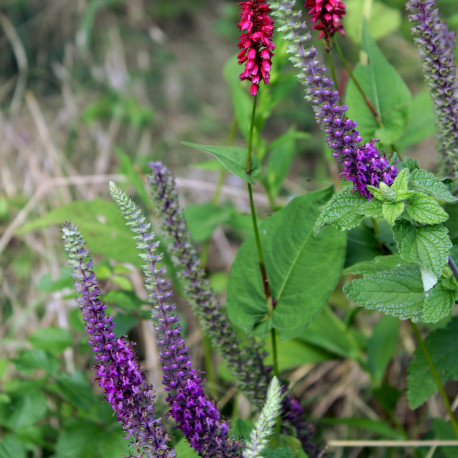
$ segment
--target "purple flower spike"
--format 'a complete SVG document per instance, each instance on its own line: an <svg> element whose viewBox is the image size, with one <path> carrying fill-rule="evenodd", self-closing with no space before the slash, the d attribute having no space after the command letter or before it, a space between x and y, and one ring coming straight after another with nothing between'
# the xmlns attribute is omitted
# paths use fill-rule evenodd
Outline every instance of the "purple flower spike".
<svg viewBox="0 0 458 458"><path fill-rule="evenodd" d="M85 243L77 228L68 222L63 225L62 231L66 251L69 257L69 262L73 269L74 283L86 329L90 337L89 342L95 353L97 380L119 421L128 435L133 437L133 444L140 456L151 457L176 457L174 450L169 450L167 443L169 437L165 434L161 420L154 418L154 403L155 395L153 389L147 385L136 361L132 348L132 344L126 342L124 338L117 338L113 332L114 325L111 317L105 314L106 305L102 303L99 297L101 292L94 274L92 260L84 261L89 256L89 252L84 248Z"/></svg>
<svg viewBox="0 0 458 458"><path fill-rule="evenodd" d="M342 175L355 184L353 189L369 199L373 196L365 187L373 182L376 187L382 181L390 185L398 172L373 145L374 140L364 146L360 146L362 138L356 128L358 124L346 117L347 105L340 105L339 92L335 89L333 81L326 76L326 68L319 63L317 50L313 47L304 48L304 43L312 39L300 12L294 10L295 0L283 0L276 7L275 14L282 25L278 30L287 34L283 37L290 42L288 49L292 63L300 70L298 78L305 87L307 100L311 101L316 120L325 134L327 143L337 161L345 163L345 170Z"/></svg>
<svg viewBox="0 0 458 458"><path fill-rule="evenodd" d="M456 81L456 71L454 51L455 47L455 34L448 31L446 24L440 20L439 10L437 9L435 0L408 0L406 4L407 9L412 13L408 18L416 25L411 29L414 36L414 41L418 47L426 80L428 84L438 120L440 147L445 164L445 173L450 175L454 172L458 175L458 95Z"/></svg>
<svg viewBox="0 0 458 458"><path fill-rule="evenodd" d="M227 458L241 456L241 445L228 435L228 424L221 416L214 402L206 397L200 375L194 370L181 332L180 318L175 314L175 306L171 301L172 295L171 286L166 277L166 268L162 265L162 255L155 254L159 243L155 241L155 236L140 209L121 191L111 182L110 191L112 197L135 236L140 255L144 262L143 269L145 276L146 289L150 292L148 298L153 307L153 316L157 333L157 341L160 351L159 356L163 371L163 383L168 394L167 399L171 409L170 414L193 448L202 456Z"/></svg>

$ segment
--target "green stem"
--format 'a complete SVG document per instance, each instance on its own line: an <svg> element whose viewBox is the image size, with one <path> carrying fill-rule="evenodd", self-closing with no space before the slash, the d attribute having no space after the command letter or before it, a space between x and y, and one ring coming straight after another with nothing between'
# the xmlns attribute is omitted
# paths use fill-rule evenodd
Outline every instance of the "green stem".
<svg viewBox="0 0 458 458"><path fill-rule="evenodd" d="M329 64L333 81L335 86L336 90L339 91L339 86L337 80L334 66L333 61L330 50L327 52ZM342 103L342 97L339 97L339 105L343 104Z"/></svg>
<svg viewBox="0 0 458 458"><path fill-rule="evenodd" d="M447 411L457 439L458 439L458 424L454 414L451 408L448 398L446 394L442 383L440 379L436 368L429 352L415 323L410 322L414 333L422 351L429 366L432 375L438 388L440 394L442 398L444 404Z"/></svg>
<svg viewBox="0 0 458 458"><path fill-rule="evenodd" d="M253 227L259 262L259 266L261 273L265 295L269 311L272 309L272 297L266 271L264 257L259 232L255 207L253 198L252 185L247 183ZM253 134L255 122L257 99L257 95L253 99L253 104L250 127L249 134L247 154L247 165L246 170L247 174L251 174L251 159L253 140ZM274 374L277 378L279 377L278 368L278 360L276 340L276 332L274 328L271 331L273 355Z"/></svg>

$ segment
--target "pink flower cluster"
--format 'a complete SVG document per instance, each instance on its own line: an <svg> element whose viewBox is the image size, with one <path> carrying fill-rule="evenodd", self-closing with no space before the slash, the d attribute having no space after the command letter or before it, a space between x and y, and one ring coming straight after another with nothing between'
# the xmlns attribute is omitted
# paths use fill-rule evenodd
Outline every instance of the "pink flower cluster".
<svg viewBox="0 0 458 458"><path fill-rule="evenodd" d="M256 96L261 79L266 84L270 84L270 77L269 73L271 68L274 45L271 40L274 29L274 21L267 15L271 10L266 2L262 0L250 0L241 3L241 20L238 25L240 31L247 30L239 38L239 42L238 46L241 50L238 55L238 62L241 64L245 63L245 70L240 75L241 80L248 80L252 82L250 92L252 96Z"/></svg>
<svg viewBox="0 0 458 458"><path fill-rule="evenodd" d="M310 8L309 13L312 17L312 23L320 22L312 27L320 32L320 38L324 37L328 43L330 39L338 30L343 36L345 34L341 20L346 12L345 5L342 1L336 0L305 0L305 8Z"/></svg>

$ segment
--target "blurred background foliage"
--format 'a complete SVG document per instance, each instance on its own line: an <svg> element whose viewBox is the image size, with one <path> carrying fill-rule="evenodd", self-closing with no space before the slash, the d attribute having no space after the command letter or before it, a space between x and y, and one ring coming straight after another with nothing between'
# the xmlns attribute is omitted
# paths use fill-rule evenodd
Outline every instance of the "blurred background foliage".
<svg viewBox="0 0 458 458"><path fill-rule="evenodd" d="M126 442L107 405L93 400L101 395L89 382L92 357L74 299L57 227L66 217L82 227L98 262L97 272L119 331L138 341L137 351L159 395L159 414L164 410L157 356L133 246L113 206L106 202L109 178L125 184L134 197L153 213L142 184L148 161L162 159L179 177L183 200L194 237L206 251L205 242L213 232L206 269L216 290L224 294L228 271L238 246L249 231L244 214L248 208L242 181L226 176L219 209L192 205L211 202L219 172L208 165L190 168L209 157L180 143L225 144L237 109L235 145L245 146L242 103L237 65L227 62L237 53L238 4L227 0L0 0L0 392L0 457L44 456L65 457L112 457L127 453ZM324 430L324 438L391 438L416 437L430 430L425 407L410 412L404 397L406 366L415 345L409 332L387 317L377 324L378 316L352 309L339 289L331 298L332 309L326 310L303 338L284 343L280 351L280 366L304 405ZM324 153L324 142L318 133L312 114L282 50L278 49L277 99L264 99L257 149L266 170L283 170L281 179L269 183L271 192L267 199L261 185L256 188L257 203L263 215L291 196L325 186L337 171ZM351 65L358 63L362 8L372 3L370 31L391 64L398 70L414 95L411 125L397 145L432 172L437 168L434 153L434 124L416 50L413 46L402 0L348 0L347 38L337 37ZM250 415L249 407L241 396L234 397L227 370L220 365L211 388L229 418ZM188 325L185 331L195 365L204 369L201 334L184 301L178 296L179 309ZM456 0L437 1L451 28L458 29ZM406 456L358 449L344 456ZM349 77L340 66L336 69L343 86ZM428 407L440 413L441 405L433 396ZM285 141L275 143L275 139L289 131ZM377 345L385 345L386 353L377 354ZM379 249L369 245L372 255Z"/></svg>

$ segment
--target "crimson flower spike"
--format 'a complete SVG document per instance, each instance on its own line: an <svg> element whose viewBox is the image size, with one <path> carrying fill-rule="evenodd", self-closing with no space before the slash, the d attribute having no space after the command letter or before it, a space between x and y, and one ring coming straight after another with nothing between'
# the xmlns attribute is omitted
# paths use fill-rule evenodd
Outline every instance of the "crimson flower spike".
<svg viewBox="0 0 458 458"><path fill-rule="evenodd" d="M345 35L343 25L341 21L346 12L346 6L342 1L336 0L305 0L305 8L309 8L309 13L312 17L312 22L317 24L313 25L312 28L320 31L319 37L324 39L326 43L326 48L328 52L330 48L330 39L336 32L340 32L344 37Z"/></svg>
<svg viewBox="0 0 458 458"><path fill-rule="evenodd" d="M259 88L259 84L261 80L266 84L270 84L270 78L271 60L275 46L271 40L274 29L274 21L270 18L268 14L271 10L266 2L262 0L250 0L241 3L241 19L238 25L240 31L247 30L239 38L239 42L238 46L241 50L238 55L238 62L241 64L245 63L245 69L240 75L241 80L247 80L251 81L251 85L250 92L252 96L256 95Z"/></svg>

